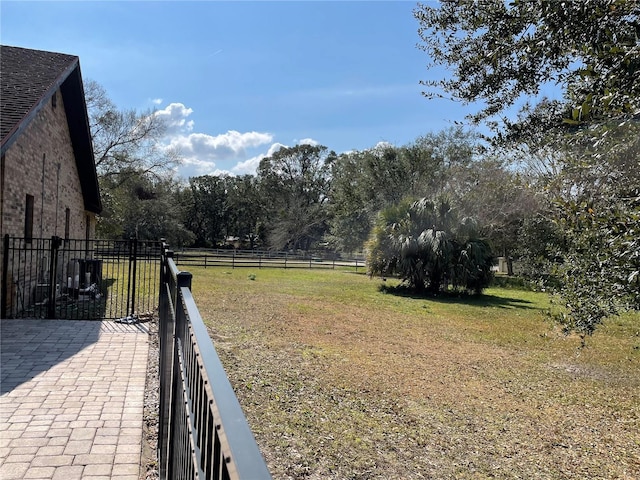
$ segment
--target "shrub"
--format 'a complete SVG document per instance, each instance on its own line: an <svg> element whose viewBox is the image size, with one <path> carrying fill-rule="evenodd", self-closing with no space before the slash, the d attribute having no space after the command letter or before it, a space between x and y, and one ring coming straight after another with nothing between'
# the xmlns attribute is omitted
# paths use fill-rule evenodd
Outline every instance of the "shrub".
<svg viewBox="0 0 640 480"><path fill-rule="evenodd" d="M437 293L450 288L478 294L490 284L492 276L491 268L493 257L490 246L485 240L477 236L475 223L468 218L458 221L448 201L441 199L436 203L424 198L414 202L405 201L384 210L380 213L371 238L368 244L368 262L370 275L397 275L415 292L427 291Z"/></svg>

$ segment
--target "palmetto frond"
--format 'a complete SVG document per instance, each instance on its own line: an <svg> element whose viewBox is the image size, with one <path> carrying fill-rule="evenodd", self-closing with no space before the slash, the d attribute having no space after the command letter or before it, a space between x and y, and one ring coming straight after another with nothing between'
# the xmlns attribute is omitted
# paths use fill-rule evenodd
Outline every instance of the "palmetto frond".
<svg viewBox="0 0 640 480"><path fill-rule="evenodd" d="M469 291L478 292L487 285L491 275L491 251L488 244L481 240L475 240L476 223L467 217L458 223L448 201L442 201L437 204L425 198L412 203L404 202L384 210L381 214L370 243L369 266L370 274L397 275L416 291L427 289L437 292L449 285Z"/></svg>

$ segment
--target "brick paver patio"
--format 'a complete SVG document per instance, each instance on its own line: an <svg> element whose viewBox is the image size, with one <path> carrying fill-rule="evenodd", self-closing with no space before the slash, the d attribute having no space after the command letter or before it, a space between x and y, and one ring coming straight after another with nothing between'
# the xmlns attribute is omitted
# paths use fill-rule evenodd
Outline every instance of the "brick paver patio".
<svg viewBox="0 0 640 480"><path fill-rule="evenodd" d="M0 479L123 479L138 480L140 473L145 379L148 353L148 334L143 325L124 325L105 321L36 320L0 320L0 370Z"/></svg>

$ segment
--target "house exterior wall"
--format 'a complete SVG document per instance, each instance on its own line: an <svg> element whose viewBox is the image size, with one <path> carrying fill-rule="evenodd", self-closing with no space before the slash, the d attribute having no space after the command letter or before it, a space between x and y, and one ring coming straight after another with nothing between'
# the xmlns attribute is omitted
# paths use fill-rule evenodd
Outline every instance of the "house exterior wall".
<svg viewBox="0 0 640 480"><path fill-rule="evenodd" d="M7 253L11 258L7 273L3 271L3 267L0 263L0 275L6 283L5 309L9 317L27 306L42 300L40 290L47 291L50 256L48 239L55 235L63 238L85 240L95 238L96 214L86 210L62 96L58 89L54 108L53 101L48 101L16 140L6 151L2 158L1 176L0 215L1 236L24 237L28 194L33 198L32 239L29 243L20 239L19 248L12 247ZM59 259L57 285L62 285L69 266ZM4 254L4 242L0 240L0 259ZM82 257L91 256L87 251Z"/></svg>
<svg viewBox="0 0 640 480"><path fill-rule="evenodd" d="M33 197L33 219L32 234L34 238L48 238L55 235L65 238L67 233L66 227L67 209L69 209L69 219L68 238L86 239L88 221L90 238L94 237L96 219L94 213L85 210L83 197L64 107L64 100L59 90L56 93L56 107L51 100L45 105L15 142L6 152L3 159L2 226L2 235L7 234L18 237L24 236L25 228L26 199L28 194Z"/></svg>

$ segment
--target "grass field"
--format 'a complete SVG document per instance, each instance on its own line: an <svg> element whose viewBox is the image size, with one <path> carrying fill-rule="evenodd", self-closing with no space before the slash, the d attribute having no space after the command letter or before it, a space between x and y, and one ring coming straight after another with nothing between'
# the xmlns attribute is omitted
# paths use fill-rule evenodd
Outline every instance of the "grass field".
<svg viewBox="0 0 640 480"><path fill-rule="evenodd" d="M198 305L274 478L480 479L484 478L595 479L640 479L640 315L634 314L611 320L580 349L580 338L563 336L544 314L549 302L545 294L505 289L490 289L480 298L425 299L385 292L381 280L341 271L193 269L193 291ZM388 291L395 283L389 279L385 284Z"/></svg>

